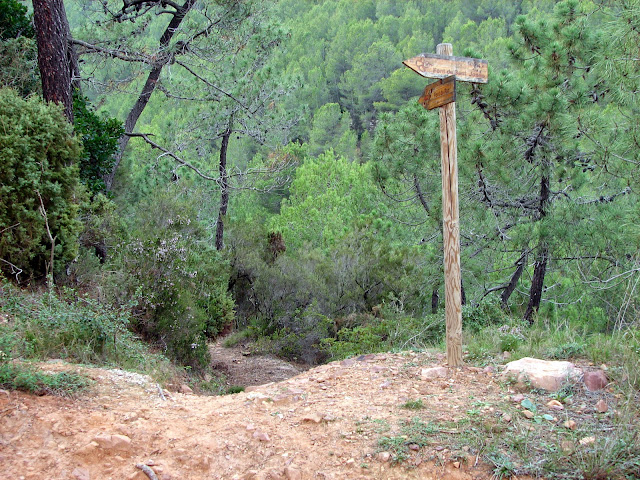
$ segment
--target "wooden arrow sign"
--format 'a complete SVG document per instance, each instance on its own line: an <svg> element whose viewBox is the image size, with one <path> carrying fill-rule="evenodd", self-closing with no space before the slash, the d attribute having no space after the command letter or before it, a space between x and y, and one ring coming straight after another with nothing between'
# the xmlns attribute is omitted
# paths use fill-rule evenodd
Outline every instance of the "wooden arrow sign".
<svg viewBox="0 0 640 480"><path fill-rule="evenodd" d="M462 329L460 247L460 235L458 193L457 144L456 131L455 92L456 81L479 83L488 83L488 61L478 59L452 56L452 44L438 44L435 54L422 54L403 62L406 66L425 77L442 79L439 81L428 85L419 101L426 109L440 107L440 124L442 175L443 233L445 288L445 305L447 360L449 366L462 366Z"/></svg>
<svg viewBox="0 0 640 480"><path fill-rule="evenodd" d="M456 101L456 76L450 76L427 85L422 95L419 99L419 103L428 110L443 106Z"/></svg>
<svg viewBox="0 0 640 480"><path fill-rule="evenodd" d="M403 63L417 73L424 77L433 78L443 78L454 75L458 81L462 81L476 83L488 83L488 63L486 60L464 57L459 57L424 53L420 55L404 61Z"/></svg>

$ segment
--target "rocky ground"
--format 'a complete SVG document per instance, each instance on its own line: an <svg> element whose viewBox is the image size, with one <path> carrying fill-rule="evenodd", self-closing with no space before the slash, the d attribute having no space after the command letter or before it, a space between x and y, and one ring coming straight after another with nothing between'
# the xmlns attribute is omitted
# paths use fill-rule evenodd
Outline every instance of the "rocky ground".
<svg viewBox="0 0 640 480"><path fill-rule="evenodd" d="M0 461L2 478L32 480L127 479L131 480L224 479L489 479L495 471L496 464L485 463L473 435L491 437L502 432L512 435L524 431L576 429L568 422L583 416L609 415L596 409L597 401L613 402L611 392L588 393L565 404L553 405L551 396L538 393L519 396L492 368L442 368L443 356L438 353L375 354L325 365L299 373L299 367L280 365L273 359L251 364L257 360L239 351L228 355L228 373L246 360L249 370L261 368L262 373L280 381L249 388L240 394L212 397L163 390L147 377L122 371L72 366L61 362L47 363L42 367L54 371L74 369L92 378L92 387L75 398L39 397L16 392L0 392ZM232 382L251 384L250 371L241 371ZM532 419L524 415L527 398L536 406Z"/></svg>

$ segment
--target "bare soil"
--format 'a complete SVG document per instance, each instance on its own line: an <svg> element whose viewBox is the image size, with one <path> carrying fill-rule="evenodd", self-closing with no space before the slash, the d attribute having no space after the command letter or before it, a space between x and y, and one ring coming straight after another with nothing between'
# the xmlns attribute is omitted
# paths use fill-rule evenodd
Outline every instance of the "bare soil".
<svg viewBox="0 0 640 480"><path fill-rule="evenodd" d="M473 414L483 417L489 431L505 429L505 411L516 415L508 392L492 371L471 367L446 370L446 376L427 380L421 377L422 369L444 364L442 353L375 354L320 366L301 373L296 365L286 365L275 359L242 355L242 348L225 352L213 345L214 361L222 362L235 385L270 381L237 394L215 397L164 391L148 377L127 372L77 366L59 362L41 365L49 371L76 370L93 379L92 387L75 398L48 396L39 397L17 392L0 392L0 470L4 479L35 480L85 480L108 479L149 480L142 467L160 480L243 479L490 479L493 467L478 461L481 456L473 447L449 442L465 433L455 423ZM405 427L410 424L419 429L426 425L436 425L425 442L414 443ZM404 449L400 458L384 439L395 441ZM410 401L422 403L423 408L409 409Z"/></svg>

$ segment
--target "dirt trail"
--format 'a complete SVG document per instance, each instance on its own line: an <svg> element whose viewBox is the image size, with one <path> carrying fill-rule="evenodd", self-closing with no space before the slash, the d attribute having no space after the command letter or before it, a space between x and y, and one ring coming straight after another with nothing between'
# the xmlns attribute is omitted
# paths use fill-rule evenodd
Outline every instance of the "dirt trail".
<svg viewBox="0 0 640 480"><path fill-rule="evenodd" d="M419 479L443 478L466 479L491 477L486 466L475 466L474 456L464 459L464 452L451 452L446 445L431 444L412 451L402 463L394 464L391 456L377 445L381 435L399 435L399 423L419 415L425 422L451 420L463 417L474 397L490 404L502 396L491 374L472 368L450 370L448 376L430 381L420 380L421 369L441 362L443 358L424 353L366 355L360 358L320 366L283 381L255 387L235 395L212 397L163 392L148 377L120 371L72 366L63 363L45 364L51 370L76 369L95 380L91 389L75 399L48 396L39 397L13 392L0 392L0 461L2 478L32 480L84 480L109 479L149 480L137 464L148 465L160 480L239 479ZM400 406L409 399L422 399L427 407L417 412Z"/></svg>
<svg viewBox="0 0 640 480"><path fill-rule="evenodd" d="M212 367L225 375L228 386L252 386L285 380L309 369L308 366L294 364L270 355L254 355L250 345L241 344L230 348L223 347L224 337L221 337L209 346L212 362Z"/></svg>

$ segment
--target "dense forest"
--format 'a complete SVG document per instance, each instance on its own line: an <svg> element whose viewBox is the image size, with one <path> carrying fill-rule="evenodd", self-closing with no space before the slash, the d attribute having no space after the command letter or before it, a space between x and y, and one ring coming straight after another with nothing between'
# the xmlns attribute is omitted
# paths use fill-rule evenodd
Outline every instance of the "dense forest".
<svg viewBox="0 0 640 480"><path fill-rule="evenodd" d="M559 346L555 355L588 354L590 339L609 338L640 356L640 203L639 89L640 5L639 0L356 0L124 0L33 0L33 6L16 0L0 0L0 268L4 276L0 306L16 315L47 318L69 304L83 313L60 324L7 328L0 346L16 355L51 354L43 345L73 357L62 337L83 334L103 352L116 347L116 336L144 339L159 352L196 373L206 372L210 361L206 341L232 329L231 342L253 341L256 348L310 364L365 352L441 345L444 333L439 115L416 102L428 81L402 65L402 61L450 42L456 55L488 60L488 84L457 83L457 112L464 351L478 360L552 337ZM47 291L44 307L17 300L26 289Z"/></svg>

